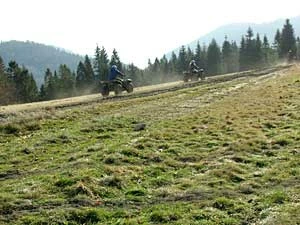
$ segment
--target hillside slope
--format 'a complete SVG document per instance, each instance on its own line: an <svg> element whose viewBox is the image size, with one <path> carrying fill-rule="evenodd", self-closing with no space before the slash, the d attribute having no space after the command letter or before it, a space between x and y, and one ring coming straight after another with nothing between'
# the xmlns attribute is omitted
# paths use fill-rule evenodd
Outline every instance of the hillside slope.
<svg viewBox="0 0 300 225"><path fill-rule="evenodd" d="M76 71L77 66L80 60L83 60L83 57L52 46L45 45L27 41L28 42L14 41L7 42L0 42L0 55L3 59L6 65L7 65L9 61L14 60L20 65L24 65L30 72L32 72L39 86L43 83L43 82L46 69L49 68L53 71L58 69L60 64L66 64L71 70Z"/></svg>
<svg viewBox="0 0 300 225"><path fill-rule="evenodd" d="M242 23L228 24L220 27L196 39L191 42L185 45L188 46L193 50L196 48L198 41L202 46L204 42L207 47L213 38L214 38L220 46L222 45L226 35L229 41L236 41L239 46L241 39L242 35L245 35L250 26L253 30L254 34L258 33L261 35L261 39L263 38L263 34L267 36L270 43L272 44L274 41L274 39L277 29L281 30L282 29L286 19L282 18L284 19L279 19L271 22L258 24L252 23ZM291 24L292 24L295 31L295 35L296 37L300 36L300 16L289 19ZM178 48L174 50L175 53L179 53L180 45ZM166 55L171 56L171 52Z"/></svg>
<svg viewBox="0 0 300 225"><path fill-rule="evenodd" d="M300 171L299 167L300 159L300 116L300 68L295 66L291 68L259 76L249 76L223 82L208 82L201 85L169 92L137 98L112 99L108 101L97 101L68 108L48 108L49 114L39 114L39 110L29 111L25 118L17 114L5 124L0 126L0 208L0 221L4 224L65 224L68 220L69 224L282 224L296 224L300 219L300 188L299 183Z"/></svg>

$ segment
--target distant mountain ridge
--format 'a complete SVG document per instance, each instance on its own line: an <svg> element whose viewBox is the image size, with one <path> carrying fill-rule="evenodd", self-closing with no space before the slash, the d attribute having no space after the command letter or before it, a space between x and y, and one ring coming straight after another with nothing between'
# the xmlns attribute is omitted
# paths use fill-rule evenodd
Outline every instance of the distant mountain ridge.
<svg viewBox="0 0 300 225"><path fill-rule="evenodd" d="M14 41L2 42L0 44L0 55L3 59L7 67L8 62L12 60L16 61L20 66L24 66L33 74L36 81L39 87L44 81L44 75L47 68L51 68L51 71L58 70L60 64L66 64L72 71L76 71L77 66L79 61L83 61L83 57L81 56L56 47L37 43L28 41L25 42L12 40Z"/></svg>
<svg viewBox="0 0 300 225"><path fill-rule="evenodd" d="M225 25L218 28L199 38L187 44L182 44L189 47L193 50L195 49L198 41L202 47L204 42L207 47L213 38L214 38L220 46L221 46L224 41L226 35L229 41L236 41L239 46L241 39L242 35L245 35L248 28L251 27L255 35L259 33L262 41L264 35L268 36L267 37L271 45L274 41L275 34L278 28L280 31L285 23L286 19L280 19L267 23L255 24L257 23L238 23ZM300 36L300 16L290 18L290 22L294 29L296 37ZM180 46L173 51L178 54ZM171 51L167 54L168 58L171 54Z"/></svg>

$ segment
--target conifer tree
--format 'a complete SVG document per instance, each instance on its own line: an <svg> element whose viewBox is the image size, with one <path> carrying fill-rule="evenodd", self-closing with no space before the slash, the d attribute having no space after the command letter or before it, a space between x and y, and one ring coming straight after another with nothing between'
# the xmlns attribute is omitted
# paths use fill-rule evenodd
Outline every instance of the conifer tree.
<svg viewBox="0 0 300 225"><path fill-rule="evenodd" d="M188 45L187 52L187 60L188 64L191 60L194 60L194 54L190 47Z"/></svg>
<svg viewBox="0 0 300 225"><path fill-rule="evenodd" d="M298 36L297 39L297 57L296 55L297 60L300 60L300 39Z"/></svg>
<svg viewBox="0 0 300 225"><path fill-rule="evenodd" d="M279 55L280 51L281 46L280 48L281 40L281 34L279 29L278 28L275 35L273 47L277 50L277 51Z"/></svg>
<svg viewBox="0 0 300 225"><path fill-rule="evenodd" d="M229 68L231 63L232 51L230 42L227 40L227 36L225 36L225 39L222 46L222 71L223 73L227 73L231 70Z"/></svg>
<svg viewBox="0 0 300 225"><path fill-rule="evenodd" d="M229 67L229 71L227 72L237 72L239 69L239 49L235 41L231 43L231 55L230 59L231 59Z"/></svg>
<svg viewBox="0 0 300 225"><path fill-rule="evenodd" d="M2 58L0 55L0 74L4 74L5 72L5 66Z"/></svg>
<svg viewBox="0 0 300 225"><path fill-rule="evenodd" d="M165 76L168 75L169 71L169 67L168 58L167 60L166 55L163 55L163 56L160 61L160 68L161 66L160 70Z"/></svg>
<svg viewBox="0 0 300 225"><path fill-rule="evenodd" d="M270 65L276 61L277 59L278 54L277 53L277 49L272 49L270 44L266 35L264 35L262 46L262 57L263 65L266 66Z"/></svg>
<svg viewBox="0 0 300 225"><path fill-rule="evenodd" d="M46 99L46 95L45 86L43 83L40 88L39 97L39 101L47 100Z"/></svg>
<svg viewBox="0 0 300 225"><path fill-rule="evenodd" d="M109 64L111 65L109 66L116 65L119 70L122 71L122 64L117 51L115 50L117 49L113 49L113 53L111 57L111 59Z"/></svg>
<svg viewBox="0 0 300 225"><path fill-rule="evenodd" d="M33 74L29 74L28 78L26 79L28 79L26 83L26 98L25 102L33 102L38 100L38 96L39 94L37 86L33 76Z"/></svg>
<svg viewBox="0 0 300 225"><path fill-rule="evenodd" d="M188 66L188 62L187 53L185 47L186 46L181 46L178 57L178 72L181 73L186 70L187 70Z"/></svg>
<svg viewBox="0 0 300 225"><path fill-rule="evenodd" d="M128 65L126 69L126 74L128 74L128 77L132 79L134 86L140 86L143 82L143 78L140 70L132 63Z"/></svg>
<svg viewBox="0 0 300 225"><path fill-rule="evenodd" d="M295 38L293 26L291 25L289 19L287 19L285 23L281 33L280 52L280 57L287 57L294 58L296 55L296 38Z"/></svg>
<svg viewBox="0 0 300 225"><path fill-rule="evenodd" d="M201 47L199 43L199 41L198 41L196 46L194 59L197 65L200 66L201 60Z"/></svg>
<svg viewBox="0 0 300 225"><path fill-rule="evenodd" d="M178 61L177 56L174 52L174 50L171 55L171 58L169 62L170 66L169 65L170 71L170 72L175 73L179 72L178 71Z"/></svg>
<svg viewBox="0 0 300 225"><path fill-rule="evenodd" d="M13 83L9 79L7 74L6 71L4 63L1 57L0 58L0 105L4 105L15 102L14 101L14 97L15 89Z"/></svg>
<svg viewBox="0 0 300 225"><path fill-rule="evenodd" d="M255 42L254 57L254 66L261 66L263 63L263 57L262 44L259 34L257 34Z"/></svg>
<svg viewBox="0 0 300 225"><path fill-rule="evenodd" d="M95 56L93 65L94 71L95 80L100 80L101 62L101 58L100 53L101 55L100 51L101 51L98 45L97 44L95 51ZM78 71L78 66L77 69Z"/></svg>
<svg viewBox="0 0 300 225"><path fill-rule="evenodd" d="M76 90L79 92L83 91L87 86L86 78L86 74L85 65L80 61L77 67L76 76Z"/></svg>
<svg viewBox="0 0 300 225"><path fill-rule="evenodd" d="M67 66L66 64L61 64L59 68L58 75L60 82L60 96L58 97L69 97L73 95L74 93L74 84L75 79L71 71Z"/></svg>
<svg viewBox="0 0 300 225"><path fill-rule="evenodd" d="M154 62L152 66L152 70L151 71L156 75L154 76L158 76L158 74L160 71L160 63L157 57L156 57Z"/></svg>
<svg viewBox="0 0 300 225"><path fill-rule="evenodd" d="M199 65L199 67L204 69L207 70L207 48L205 44L203 44L201 50L200 57L200 61L198 65Z"/></svg>
<svg viewBox="0 0 300 225"><path fill-rule="evenodd" d="M215 75L220 73L221 67L221 52L219 47L215 39L212 39L211 43L209 45L207 52L207 56L208 74L211 75Z"/></svg>
<svg viewBox="0 0 300 225"><path fill-rule="evenodd" d="M103 46L100 52L100 80L106 80L108 79L109 69L109 64L108 66L109 61L108 56L104 47Z"/></svg>
<svg viewBox="0 0 300 225"><path fill-rule="evenodd" d="M85 79L85 84L87 87L91 87L93 84L95 79L94 78L94 73L91 62L88 56L87 55L85 56L84 65L85 77L84 81Z"/></svg>
<svg viewBox="0 0 300 225"><path fill-rule="evenodd" d="M54 78L52 73L50 69L48 68L47 68L45 73L44 80L44 88L45 96L44 96L46 100L54 99L55 97L55 95L58 90L55 89L55 85L59 85L57 84L55 84Z"/></svg>
<svg viewBox="0 0 300 225"><path fill-rule="evenodd" d="M242 36L241 43L240 42L239 58L240 71L246 70L247 66L246 64L247 60L246 51L246 43L245 38L246 37Z"/></svg>
<svg viewBox="0 0 300 225"><path fill-rule="evenodd" d="M37 86L32 74L30 74L28 70L24 67L19 67L17 63L15 61L11 61L7 70L14 84L15 90L15 95L14 95L16 102L23 103L27 102L31 102L37 100L38 95L38 91Z"/></svg>

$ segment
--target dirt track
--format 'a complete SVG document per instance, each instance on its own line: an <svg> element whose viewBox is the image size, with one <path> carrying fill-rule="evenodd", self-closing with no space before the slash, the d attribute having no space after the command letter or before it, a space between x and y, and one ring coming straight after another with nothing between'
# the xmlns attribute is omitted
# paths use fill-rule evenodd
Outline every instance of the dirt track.
<svg viewBox="0 0 300 225"><path fill-rule="evenodd" d="M124 94L120 96L113 96L112 92L110 97L104 98L99 94L88 95L76 97L55 100L49 101L21 104L5 106L0 107L0 121L6 121L6 118L13 116L17 116L18 114L31 113L35 111L45 110L48 111L53 109L66 108L81 105L88 105L94 103L112 101L123 99L138 98L138 97L149 96L158 94L190 87L213 83L218 83L232 80L243 77L257 77L270 74L271 75L275 72L284 70L290 67L292 65L283 65L271 68L262 70L255 70L216 76L212 77L208 77L205 81L191 82L185 83L182 81L160 84L135 88L134 93L130 94Z"/></svg>

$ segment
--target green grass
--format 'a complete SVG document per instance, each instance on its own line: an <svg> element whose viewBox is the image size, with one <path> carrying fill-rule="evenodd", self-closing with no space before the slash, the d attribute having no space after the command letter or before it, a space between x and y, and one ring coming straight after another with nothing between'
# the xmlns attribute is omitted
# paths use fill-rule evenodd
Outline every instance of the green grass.
<svg viewBox="0 0 300 225"><path fill-rule="evenodd" d="M299 84L300 74L296 69L290 69L288 73L275 79L245 78L218 84L208 84L158 95L103 103L58 110L50 116L40 117L36 111L36 117L25 117L25 123L18 118L0 126L0 223L5 224L297 224L300 219L300 188L299 184L300 170L300 128L300 88ZM145 130L135 131L135 126L140 123L146 123Z"/></svg>

